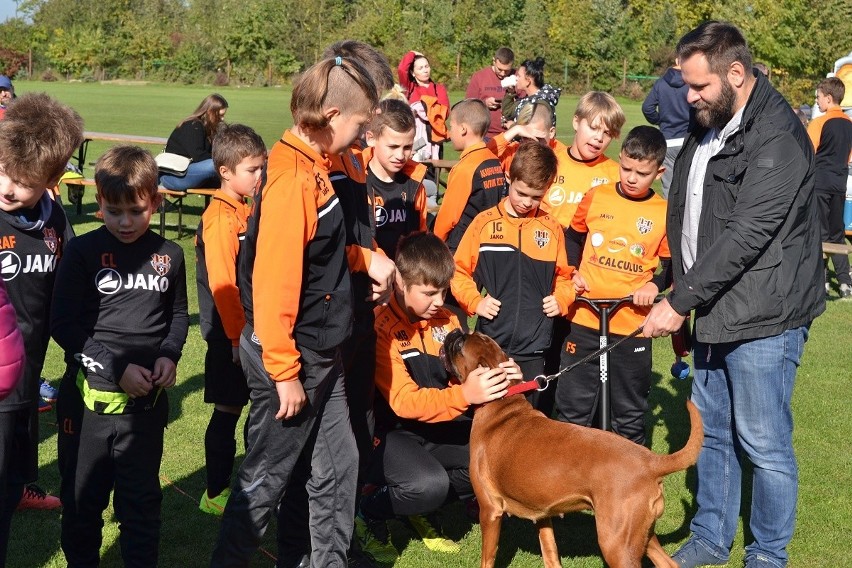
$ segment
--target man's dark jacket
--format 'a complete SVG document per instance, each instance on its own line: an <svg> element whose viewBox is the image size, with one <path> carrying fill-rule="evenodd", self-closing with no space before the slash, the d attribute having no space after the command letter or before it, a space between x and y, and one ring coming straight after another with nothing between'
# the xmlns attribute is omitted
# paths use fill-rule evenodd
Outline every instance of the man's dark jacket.
<svg viewBox="0 0 852 568"><path fill-rule="evenodd" d="M823 268L817 207L813 194L813 150L805 130L787 102L760 73L743 112L741 127L729 137L721 151L710 160L707 168L698 233L697 260L685 274L682 261L681 239L690 166L694 155L708 129L693 123L687 140L675 164L669 201L667 233L672 255L674 287L668 301L678 313L685 314L695 308L695 335L700 342L715 343L770 337L789 329L808 324L825 309Z"/></svg>

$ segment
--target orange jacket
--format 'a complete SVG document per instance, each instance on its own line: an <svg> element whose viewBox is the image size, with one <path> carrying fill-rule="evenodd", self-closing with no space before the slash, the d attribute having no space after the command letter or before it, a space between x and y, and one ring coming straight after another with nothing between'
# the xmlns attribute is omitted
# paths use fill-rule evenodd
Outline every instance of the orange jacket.
<svg viewBox="0 0 852 568"><path fill-rule="evenodd" d="M375 328L377 336L375 381L377 390L397 418L430 423L448 421L460 417L470 406L464 397L461 386L444 368L438 355L448 332L461 327L455 315L442 307L432 319L411 322L394 294L388 305L377 307L375 311Z"/></svg>
<svg viewBox="0 0 852 568"><path fill-rule="evenodd" d="M483 288L502 304L500 312L491 321L481 317L477 320L476 329L490 336L510 355L532 355L542 351L550 345L553 320L543 314L542 299L553 294L558 302L561 315L566 315L575 296L571 278L574 269L567 262L563 229L553 218L539 209L533 217L519 218L507 214L504 200L497 206L479 214L468 228L455 255L456 271L451 283L452 292L462 308L472 315L482 300L481 292Z"/></svg>
<svg viewBox="0 0 852 568"><path fill-rule="evenodd" d="M277 381L297 379L301 369L299 347L304 346L315 351L334 349L350 334L352 323L352 290L345 248L346 239L342 209L329 179L330 160L319 154L288 130L270 151L265 185L255 195L253 211L249 219L240 272L240 287L247 320L261 346L264 366L271 379Z"/></svg>
<svg viewBox="0 0 852 568"><path fill-rule="evenodd" d="M249 209L247 204L221 192L215 194L209 206L205 209L198 227L195 240L196 258L196 275L198 294L200 325L204 339L230 339L232 346L238 346L240 335L245 324L245 315L241 302L237 279L237 262L241 239L245 234Z"/></svg>
<svg viewBox="0 0 852 568"><path fill-rule="evenodd" d="M506 194L505 176L497 158L486 146L484 142L479 142L465 149L462 153L458 162L450 171L444 196L434 224L433 233L446 242L451 251L455 251L468 225L478 213L496 205Z"/></svg>

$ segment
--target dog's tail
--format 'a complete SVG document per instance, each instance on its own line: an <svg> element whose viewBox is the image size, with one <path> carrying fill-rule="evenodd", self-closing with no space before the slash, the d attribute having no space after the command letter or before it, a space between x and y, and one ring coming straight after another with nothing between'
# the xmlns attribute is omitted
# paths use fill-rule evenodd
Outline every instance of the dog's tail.
<svg viewBox="0 0 852 568"><path fill-rule="evenodd" d="M700 413L695 405L691 400L687 400L686 404L690 419L691 425L689 437L684 447L680 450L670 455L660 456L660 471L661 477L677 471L683 470L696 463L703 443L703 425Z"/></svg>

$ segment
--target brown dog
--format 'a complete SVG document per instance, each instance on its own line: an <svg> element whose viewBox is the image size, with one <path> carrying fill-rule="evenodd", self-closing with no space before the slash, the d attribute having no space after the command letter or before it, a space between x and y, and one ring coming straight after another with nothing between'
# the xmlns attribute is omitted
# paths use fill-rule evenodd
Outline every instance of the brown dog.
<svg viewBox="0 0 852 568"><path fill-rule="evenodd" d="M502 517L506 513L534 521L538 529L544 563L547 568L561 567L550 517L580 510L594 510L599 544L606 563L612 568L639 568L646 552L656 567L677 568L677 564L662 548L654 532L654 524L664 511L664 498L661 485L664 475L685 469L696 462L703 440L702 424L699 412L691 401L686 402L691 421L690 436L684 448L672 455L659 455L613 433L551 420L532 408L523 395L513 395L481 406L475 412L470 441L470 476L479 504L482 535L482 568L494 567ZM455 330L447 336L444 345L444 358L449 370L462 380L479 365L492 368L508 358L492 339L480 333L465 334Z"/></svg>

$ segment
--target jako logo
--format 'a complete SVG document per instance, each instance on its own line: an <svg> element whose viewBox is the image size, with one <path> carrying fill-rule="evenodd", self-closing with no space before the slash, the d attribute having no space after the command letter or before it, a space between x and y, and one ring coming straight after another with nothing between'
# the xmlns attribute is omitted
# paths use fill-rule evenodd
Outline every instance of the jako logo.
<svg viewBox="0 0 852 568"><path fill-rule="evenodd" d="M98 291L104 294L111 295L117 292L121 287L121 278L119 273L115 270L106 268L98 272L96 276L96 287Z"/></svg>
<svg viewBox="0 0 852 568"><path fill-rule="evenodd" d="M95 280L96 287L98 291L104 294L111 295L123 288L129 290L147 290L159 292L166 292L169 287L169 280L164 276L160 276L153 274L128 274L125 281L122 281L122 277L115 269L104 268L97 273Z"/></svg>
<svg viewBox="0 0 852 568"><path fill-rule="evenodd" d="M20 257L15 253L11 251L0 252L0 273L4 281L9 281L15 278L20 272L21 264Z"/></svg>

